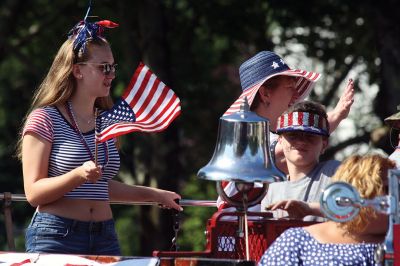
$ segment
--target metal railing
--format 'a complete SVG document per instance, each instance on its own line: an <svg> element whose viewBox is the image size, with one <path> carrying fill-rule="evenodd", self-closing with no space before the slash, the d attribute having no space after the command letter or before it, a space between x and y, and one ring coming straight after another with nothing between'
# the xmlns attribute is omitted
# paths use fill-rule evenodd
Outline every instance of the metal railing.
<svg viewBox="0 0 400 266"><path fill-rule="evenodd" d="M0 194L0 201L3 201L3 207L4 217L6 232L7 244L10 251L15 251L15 246L13 230L12 213L12 201L19 202L27 202L26 196L23 194L13 194L10 192L4 192ZM182 206L187 206L208 207L216 207L216 201L208 200L199 200L182 199L178 202ZM110 201L110 204L131 205L136 205L140 206L151 205L157 206L160 205L156 202L134 202Z"/></svg>

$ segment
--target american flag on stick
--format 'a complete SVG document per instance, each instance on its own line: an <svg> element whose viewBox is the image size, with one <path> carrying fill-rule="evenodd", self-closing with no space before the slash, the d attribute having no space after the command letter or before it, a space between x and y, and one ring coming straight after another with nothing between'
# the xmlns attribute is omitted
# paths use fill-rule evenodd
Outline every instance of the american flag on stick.
<svg viewBox="0 0 400 266"><path fill-rule="evenodd" d="M157 77L146 65L140 63L133 76L128 86L123 93L122 99L115 104L112 109L102 113L96 121L97 135L97 142L103 142L111 138L137 131L144 132L158 132L167 128L170 124L180 113L181 108L179 99L172 90L161 81Z"/></svg>

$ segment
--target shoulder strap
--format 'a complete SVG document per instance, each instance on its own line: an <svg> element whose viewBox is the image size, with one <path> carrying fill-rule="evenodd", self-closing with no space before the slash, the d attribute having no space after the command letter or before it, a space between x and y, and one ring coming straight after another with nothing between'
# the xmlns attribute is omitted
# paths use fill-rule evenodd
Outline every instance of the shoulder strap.
<svg viewBox="0 0 400 266"><path fill-rule="evenodd" d="M323 163L318 163L316 167L313 169L309 175L311 180L310 181L308 185L304 196L303 201L306 202L308 201L310 191L314 181L315 181L316 178L315 173L325 164Z"/></svg>

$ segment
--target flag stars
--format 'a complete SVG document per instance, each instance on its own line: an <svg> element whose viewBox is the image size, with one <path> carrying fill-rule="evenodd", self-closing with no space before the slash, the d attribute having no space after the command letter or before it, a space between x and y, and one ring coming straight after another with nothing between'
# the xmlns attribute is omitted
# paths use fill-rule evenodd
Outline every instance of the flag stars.
<svg viewBox="0 0 400 266"><path fill-rule="evenodd" d="M280 59L280 63L283 65L285 65L285 63L283 59Z"/></svg>
<svg viewBox="0 0 400 266"><path fill-rule="evenodd" d="M271 66L272 67L275 69L279 68L279 64L274 61L273 62Z"/></svg>

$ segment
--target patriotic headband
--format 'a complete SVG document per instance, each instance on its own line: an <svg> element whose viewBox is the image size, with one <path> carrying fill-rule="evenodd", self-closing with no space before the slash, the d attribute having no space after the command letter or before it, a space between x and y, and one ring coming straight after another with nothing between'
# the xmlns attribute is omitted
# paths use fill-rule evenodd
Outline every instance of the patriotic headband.
<svg viewBox="0 0 400 266"><path fill-rule="evenodd" d="M96 22L90 22L87 20L89 13L91 9L91 1L90 1L88 9L85 16L83 20L79 22L70 30L68 34L68 38L75 38L73 45L73 50L76 54L85 52L87 40L94 39L103 39L104 28L114 28L119 26L118 24L113 22L109 20L104 20Z"/></svg>
<svg viewBox="0 0 400 266"><path fill-rule="evenodd" d="M325 117L323 117L317 114L305 112L292 112L290 113L286 113L279 117L278 122L277 129L277 133L280 134L286 132L297 131L301 131L309 133L314 134L325 136L329 136L329 125Z"/></svg>

